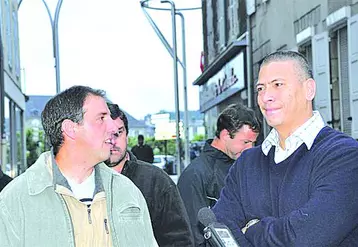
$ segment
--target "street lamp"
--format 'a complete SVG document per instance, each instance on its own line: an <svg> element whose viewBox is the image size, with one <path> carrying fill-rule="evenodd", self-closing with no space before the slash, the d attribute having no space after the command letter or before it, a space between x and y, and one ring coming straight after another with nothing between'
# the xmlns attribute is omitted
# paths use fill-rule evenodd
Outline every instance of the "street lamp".
<svg viewBox="0 0 358 247"><path fill-rule="evenodd" d="M45 0L41 0L46 8L48 15L50 19L52 31L53 49L53 54L55 59L55 63L54 68L55 66L56 80L56 94L57 94L61 91L60 88L60 60L59 47L58 28L59 16L63 0L58 0L55 12L54 18L53 18L50 10ZM22 1L23 0L20 0L18 4L18 9L20 8Z"/></svg>
<svg viewBox="0 0 358 247"><path fill-rule="evenodd" d="M181 161L180 156L182 149L180 139L179 125L180 115L179 107L178 84L178 72L177 63L181 64L183 71L183 83L184 105L184 118L185 152L185 165L188 165L190 162L189 147L189 119L188 115L187 92L187 68L186 64L185 27L185 23L184 16L180 11L198 10L202 7L185 8L177 9L173 1L169 0L142 0L140 3L146 17L154 30L173 59L174 63L174 80L175 98L175 102L176 130L176 139L177 153L178 161ZM171 11L172 17L172 29L173 47L170 46L168 42L155 23L149 15L145 10L145 8L154 10L158 10ZM182 39L182 62L177 56L176 28L176 21L175 16L177 15L181 17ZM152 7L147 4L150 1L164 3L168 3L171 5L171 9ZM180 166L177 166L177 174L180 175Z"/></svg>

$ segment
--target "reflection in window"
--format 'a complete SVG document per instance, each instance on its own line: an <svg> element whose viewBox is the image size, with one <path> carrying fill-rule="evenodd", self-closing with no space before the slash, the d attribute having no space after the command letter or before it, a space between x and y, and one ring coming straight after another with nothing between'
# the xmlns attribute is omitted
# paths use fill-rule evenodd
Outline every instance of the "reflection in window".
<svg viewBox="0 0 358 247"><path fill-rule="evenodd" d="M5 142L3 156L3 160L2 164L4 164L3 170L7 175L12 176L11 154L10 149L11 151L10 132L10 102L8 98L6 96L4 101L5 125L5 133L4 131L5 137Z"/></svg>
<svg viewBox="0 0 358 247"><path fill-rule="evenodd" d="M23 115L23 111L19 108L16 105L15 109L15 113L16 133L16 141L17 139L16 146L17 153L16 156L16 162L13 163L17 165L17 171L19 174L22 169L22 164L24 164L24 158L23 151L24 153L23 144L24 137L23 134L23 123L22 119Z"/></svg>

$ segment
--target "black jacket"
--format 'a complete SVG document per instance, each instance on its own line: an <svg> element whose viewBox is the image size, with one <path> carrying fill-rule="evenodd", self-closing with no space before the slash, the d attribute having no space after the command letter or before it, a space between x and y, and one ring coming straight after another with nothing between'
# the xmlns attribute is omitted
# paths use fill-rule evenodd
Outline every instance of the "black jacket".
<svg viewBox="0 0 358 247"><path fill-rule="evenodd" d="M5 174L0 170L0 193L4 187L10 182L12 181L12 178Z"/></svg>
<svg viewBox="0 0 358 247"><path fill-rule="evenodd" d="M121 173L130 179L139 188L146 200L148 207L152 223L154 234L159 246L178 246L182 247L189 246L193 246L193 236L190 227L190 223L182 200L175 184L171 178L161 169L153 165L136 159L136 158L133 154L129 152L130 158L125 164Z"/></svg>
<svg viewBox="0 0 358 247"><path fill-rule="evenodd" d="M135 156L138 160L144 161L149 163L152 164L154 160L153 148L146 144L142 145L137 145L133 147L132 147L131 151Z"/></svg>
<svg viewBox="0 0 358 247"><path fill-rule="evenodd" d="M181 175L178 182L178 188L185 205L190 221L194 237L195 246L205 246L204 239L202 232L203 227L198 224L197 214L200 209L204 207L213 207L220 195L221 190L224 186L224 180L230 168L235 161L221 151L211 146L212 140L208 140L205 145L199 157L195 158L186 168Z"/></svg>

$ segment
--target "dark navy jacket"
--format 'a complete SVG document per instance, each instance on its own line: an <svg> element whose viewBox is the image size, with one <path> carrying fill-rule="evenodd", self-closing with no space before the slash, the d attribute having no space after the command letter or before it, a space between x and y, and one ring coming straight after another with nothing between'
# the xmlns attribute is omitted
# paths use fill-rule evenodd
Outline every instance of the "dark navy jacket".
<svg viewBox="0 0 358 247"><path fill-rule="evenodd" d="M231 169L225 181L225 186L218 201L213 210L219 222L226 224L231 230L241 247L246 246L316 246L328 247L345 246L358 246L358 141L326 126L320 131L309 151L304 143L287 159L277 164L274 161L275 147L271 148L268 157L264 155L260 146L245 151ZM261 221L250 227L244 236L240 230L250 219L260 219Z"/></svg>

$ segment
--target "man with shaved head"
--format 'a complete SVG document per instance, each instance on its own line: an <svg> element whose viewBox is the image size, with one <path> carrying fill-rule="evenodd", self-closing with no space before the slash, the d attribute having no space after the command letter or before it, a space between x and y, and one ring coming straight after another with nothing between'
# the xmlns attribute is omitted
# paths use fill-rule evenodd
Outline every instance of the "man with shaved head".
<svg viewBox="0 0 358 247"><path fill-rule="evenodd" d="M213 209L218 221L228 225L240 246L335 246L358 246L358 177L358 142L352 138L327 126L319 112L313 110L313 100L316 94L316 83L313 78L311 70L305 58L296 51L278 51L267 56L262 62L256 87L258 103L262 113L272 130L260 146L245 151L230 170L219 200Z"/></svg>

